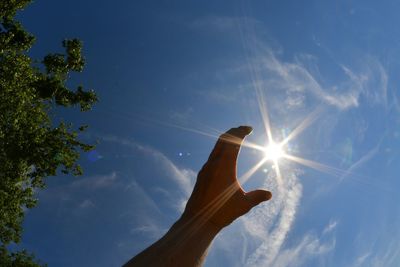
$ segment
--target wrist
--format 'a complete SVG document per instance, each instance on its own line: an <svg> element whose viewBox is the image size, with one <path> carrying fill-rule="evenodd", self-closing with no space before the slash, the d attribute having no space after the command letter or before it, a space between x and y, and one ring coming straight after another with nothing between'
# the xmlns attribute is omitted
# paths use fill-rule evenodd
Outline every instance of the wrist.
<svg viewBox="0 0 400 267"><path fill-rule="evenodd" d="M224 227L214 222L210 219L206 220L200 216L197 215L187 211L185 211L175 224L180 227L195 228L202 232L206 232L214 234L218 234Z"/></svg>
<svg viewBox="0 0 400 267"><path fill-rule="evenodd" d="M185 235L189 235L193 237L200 237L203 239L209 239L211 240L223 229L210 221L203 221L193 217L183 217L183 216L178 219L171 229L174 232L179 232Z"/></svg>

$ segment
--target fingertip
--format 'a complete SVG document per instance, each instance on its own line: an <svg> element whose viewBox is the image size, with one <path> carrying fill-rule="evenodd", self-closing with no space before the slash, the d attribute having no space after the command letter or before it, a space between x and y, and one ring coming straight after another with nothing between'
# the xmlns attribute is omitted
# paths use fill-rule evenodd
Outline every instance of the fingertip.
<svg viewBox="0 0 400 267"><path fill-rule="evenodd" d="M272 197L272 193L269 191L264 190L260 189L259 189L246 193L247 197L250 202L252 207L253 207L265 201L267 201L271 199Z"/></svg>
<svg viewBox="0 0 400 267"><path fill-rule="evenodd" d="M253 129L249 126L238 126L240 127L230 128L226 133L221 134L209 158L209 161L218 157L224 158L230 160L229 166L226 167L231 167L236 168L236 159L240 150L240 148L245 137L251 133Z"/></svg>
<svg viewBox="0 0 400 267"><path fill-rule="evenodd" d="M245 135L248 135L252 133L253 129L251 126L239 126L238 128L242 130Z"/></svg>
<svg viewBox="0 0 400 267"><path fill-rule="evenodd" d="M238 126L240 127L232 128L225 133L242 139L246 136L250 134L253 130L254 129L250 126Z"/></svg>

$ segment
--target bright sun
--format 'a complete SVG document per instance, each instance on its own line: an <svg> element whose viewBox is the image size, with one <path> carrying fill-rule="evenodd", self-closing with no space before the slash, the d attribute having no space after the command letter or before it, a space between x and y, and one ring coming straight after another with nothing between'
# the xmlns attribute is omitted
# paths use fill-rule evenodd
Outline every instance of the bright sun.
<svg viewBox="0 0 400 267"><path fill-rule="evenodd" d="M276 143L272 142L267 146L265 147L264 151L265 157L269 160L276 161L282 157L283 155L284 157L284 152L281 145L280 145Z"/></svg>

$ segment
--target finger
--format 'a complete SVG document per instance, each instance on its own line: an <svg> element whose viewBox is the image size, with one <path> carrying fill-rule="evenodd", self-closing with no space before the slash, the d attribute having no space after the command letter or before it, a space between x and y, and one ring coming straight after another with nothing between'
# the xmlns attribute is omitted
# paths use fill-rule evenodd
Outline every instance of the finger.
<svg viewBox="0 0 400 267"><path fill-rule="evenodd" d="M237 158L244 138L252 132L252 128L248 126L241 126L237 128L233 128L227 132L227 136L223 141L221 147L221 153L220 157L223 162L224 168L236 175Z"/></svg>
<svg viewBox="0 0 400 267"><path fill-rule="evenodd" d="M265 201L266 201L272 198L272 193L269 191L259 189L257 190L256 190L246 193L246 198L250 207L250 209Z"/></svg>
<svg viewBox="0 0 400 267"><path fill-rule="evenodd" d="M209 157L208 161L211 162L219 159L222 157L227 157L234 159L236 159L239 152L240 146L245 136L249 135L252 131L252 127L248 126L241 126L236 128L232 128L220 136L214 148Z"/></svg>

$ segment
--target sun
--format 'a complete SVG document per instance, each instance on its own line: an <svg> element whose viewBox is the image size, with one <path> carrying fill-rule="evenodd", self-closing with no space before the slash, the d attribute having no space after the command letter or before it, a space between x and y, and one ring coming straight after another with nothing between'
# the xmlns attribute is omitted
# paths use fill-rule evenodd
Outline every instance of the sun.
<svg viewBox="0 0 400 267"><path fill-rule="evenodd" d="M276 161L283 157L285 155L282 145L278 144L274 142L272 142L264 148L264 154L266 159L269 160Z"/></svg>

